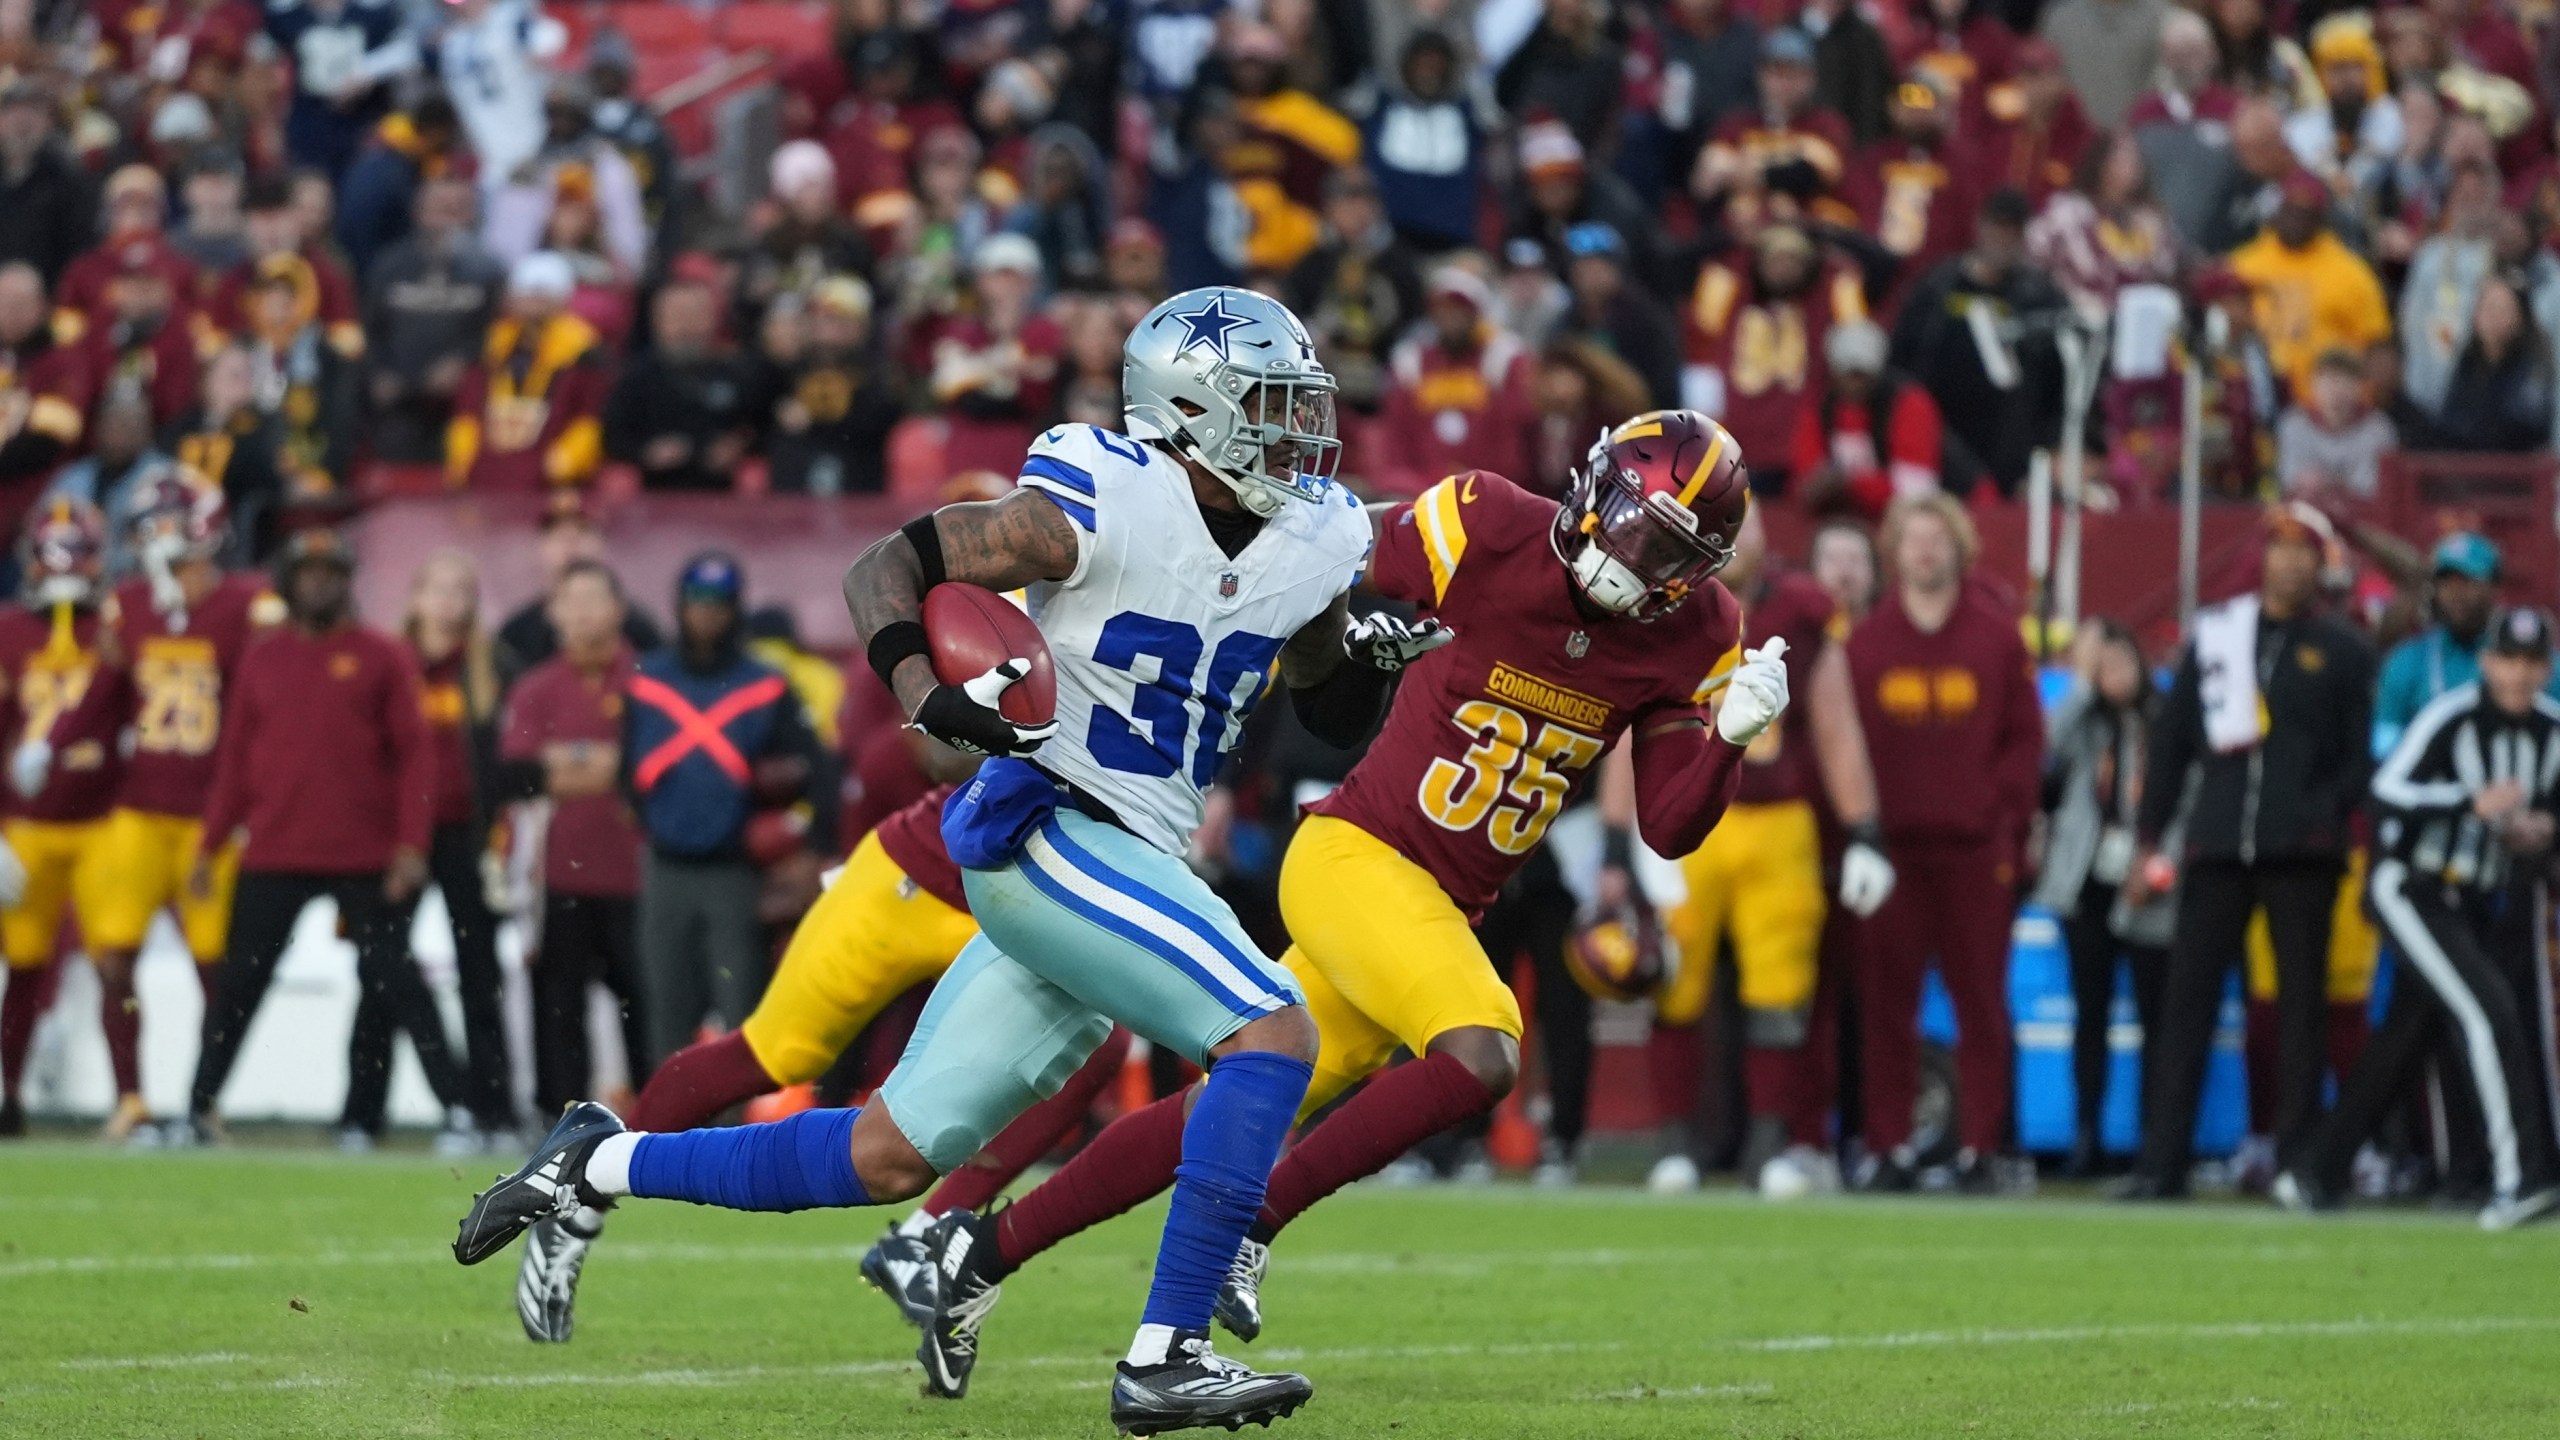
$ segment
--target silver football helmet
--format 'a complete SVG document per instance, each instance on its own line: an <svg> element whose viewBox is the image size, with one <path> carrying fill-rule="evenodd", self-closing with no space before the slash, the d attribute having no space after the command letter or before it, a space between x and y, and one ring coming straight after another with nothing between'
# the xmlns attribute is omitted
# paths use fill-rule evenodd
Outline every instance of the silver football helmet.
<svg viewBox="0 0 2560 1440"><path fill-rule="evenodd" d="M1134 439L1159 441L1211 471L1257 516L1275 515L1290 499L1319 500L1340 454L1335 417L1336 381L1317 359L1308 330L1285 305L1257 293L1232 287L1208 287L1173 296L1147 313L1124 343L1125 430Z"/></svg>

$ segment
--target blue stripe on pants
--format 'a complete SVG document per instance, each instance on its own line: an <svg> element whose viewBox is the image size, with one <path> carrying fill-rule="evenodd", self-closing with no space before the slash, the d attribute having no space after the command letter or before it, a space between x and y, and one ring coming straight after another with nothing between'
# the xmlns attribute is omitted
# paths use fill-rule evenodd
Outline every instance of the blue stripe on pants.
<svg viewBox="0 0 2560 1440"><path fill-rule="evenodd" d="M1018 856L1020 872L1050 900L1111 933L1140 946L1183 972L1237 1015L1250 1018L1281 1009L1295 1001L1259 984L1258 967L1235 950L1215 927L1143 883L1114 870L1071 840L1052 818ZM1125 907L1114 909L1093 893L1098 889L1121 899Z"/></svg>

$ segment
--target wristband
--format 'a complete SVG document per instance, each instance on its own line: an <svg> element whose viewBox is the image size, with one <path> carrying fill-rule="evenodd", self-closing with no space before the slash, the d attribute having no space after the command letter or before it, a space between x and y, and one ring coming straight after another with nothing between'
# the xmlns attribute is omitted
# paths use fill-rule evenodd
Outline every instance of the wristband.
<svg viewBox="0 0 2560 1440"><path fill-rule="evenodd" d="M927 591L948 580L945 560L935 514L929 513L904 524L900 529L918 558L922 590Z"/></svg>
<svg viewBox="0 0 2560 1440"><path fill-rule="evenodd" d="M900 620L883 627L872 638L867 648L868 663L885 685L890 685L894 694L894 672L905 659L917 656L931 657L931 644L925 627L918 621Z"/></svg>
<svg viewBox="0 0 2560 1440"><path fill-rule="evenodd" d="M1881 852L1885 849L1884 836L1879 823L1872 818L1847 826L1845 837L1849 845L1863 845Z"/></svg>

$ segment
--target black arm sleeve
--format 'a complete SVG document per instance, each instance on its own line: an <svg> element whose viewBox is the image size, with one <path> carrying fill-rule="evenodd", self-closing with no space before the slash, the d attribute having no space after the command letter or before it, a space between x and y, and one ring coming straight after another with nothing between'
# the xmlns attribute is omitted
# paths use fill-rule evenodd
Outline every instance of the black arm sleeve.
<svg viewBox="0 0 2560 1440"><path fill-rule="evenodd" d="M1338 749L1352 749L1371 736L1382 721L1395 687L1395 675L1347 657L1322 684L1304 688L1291 687L1290 694L1298 719L1314 737Z"/></svg>
<svg viewBox="0 0 2560 1440"><path fill-rule="evenodd" d="M539 759L498 760L490 769L490 792L488 799L494 804L501 805L540 798L546 792L547 776L545 764Z"/></svg>
<svg viewBox="0 0 2560 1440"><path fill-rule="evenodd" d="M2144 844L2156 844L2173 820L2184 791L2188 769L2202 750L2200 675L2192 642L2181 659L2170 694L2152 731L2148 767L2137 822L2137 831Z"/></svg>

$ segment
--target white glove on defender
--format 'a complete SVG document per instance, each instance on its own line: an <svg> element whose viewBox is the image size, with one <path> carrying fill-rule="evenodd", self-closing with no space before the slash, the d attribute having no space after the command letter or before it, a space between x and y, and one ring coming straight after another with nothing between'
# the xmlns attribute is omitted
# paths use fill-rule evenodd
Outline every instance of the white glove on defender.
<svg viewBox="0 0 2560 1440"><path fill-rule="evenodd" d="M22 901L27 881L27 873L20 859L5 840L0 840L0 907L14 907Z"/></svg>
<svg viewBox="0 0 2560 1440"><path fill-rule="evenodd" d="M1863 841L1851 841L1842 854L1838 892L1841 905L1860 920L1872 916L1890 896L1897 882L1897 871L1882 851Z"/></svg>
<svg viewBox="0 0 2560 1440"><path fill-rule="evenodd" d="M1779 718L1789 702L1789 686L1783 658L1787 648L1785 640L1773 637L1756 649L1745 652L1714 710L1717 732L1729 743L1740 746L1749 744Z"/></svg>
<svg viewBox="0 0 2560 1440"><path fill-rule="evenodd" d="M22 742L12 754L9 767L11 785L21 798L33 799L44 789L53 759L53 748L47 739L35 739Z"/></svg>

